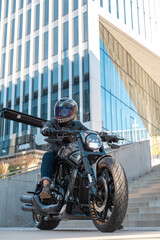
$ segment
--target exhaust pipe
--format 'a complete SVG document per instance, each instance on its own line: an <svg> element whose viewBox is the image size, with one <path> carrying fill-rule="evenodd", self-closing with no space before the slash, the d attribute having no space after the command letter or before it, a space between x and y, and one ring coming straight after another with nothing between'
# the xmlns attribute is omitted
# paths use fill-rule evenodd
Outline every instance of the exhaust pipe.
<svg viewBox="0 0 160 240"><path fill-rule="evenodd" d="M44 213L48 215L49 214L54 214L59 213L59 211L62 206L62 201L59 201L57 204L47 205L42 204L38 196L36 194L33 198L32 196L32 203L33 205L36 209L37 210L42 213Z"/></svg>
<svg viewBox="0 0 160 240"><path fill-rule="evenodd" d="M33 211L33 207L30 205L23 204L21 208L23 211L27 211L32 212Z"/></svg>
<svg viewBox="0 0 160 240"><path fill-rule="evenodd" d="M34 197L30 196L23 195L20 197L20 201L24 203L28 203L32 204L32 198Z"/></svg>

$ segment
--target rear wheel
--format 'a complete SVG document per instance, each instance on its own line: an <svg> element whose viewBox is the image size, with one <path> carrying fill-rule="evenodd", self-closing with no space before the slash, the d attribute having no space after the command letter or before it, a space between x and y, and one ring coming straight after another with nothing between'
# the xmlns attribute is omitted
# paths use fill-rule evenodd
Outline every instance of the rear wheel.
<svg viewBox="0 0 160 240"><path fill-rule="evenodd" d="M33 213L33 220L35 224L36 227L42 230L51 230L57 227L58 226L60 221L56 220L52 220L45 218L47 217L42 216L39 214Z"/></svg>
<svg viewBox="0 0 160 240"><path fill-rule="evenodd" d="M125 216L127 208L128 202L128 185L125 173L120 163L114 160L110 157L106 157L99 161L97 168L97 196L89 196L90 202L89 200L90 212L94 225L98 228L97 229L103 232L112 232L120 228Z"/></svg>

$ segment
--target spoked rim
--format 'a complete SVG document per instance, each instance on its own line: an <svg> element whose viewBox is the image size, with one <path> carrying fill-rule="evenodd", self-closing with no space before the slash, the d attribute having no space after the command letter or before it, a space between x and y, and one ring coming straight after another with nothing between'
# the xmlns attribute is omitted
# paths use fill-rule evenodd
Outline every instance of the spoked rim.
<svg viewBox="0 0 160 240"><path fill-rule="evenodd" d="M107 168L103 168L98 170L97 183L97 190L98 194L96 198L94 197L90 200L91 206L91 210L94 218L98 224L104 224L108 221L112 214L114 206L115 189L114 184L113 178L111 173L109 169Z"/></svg>

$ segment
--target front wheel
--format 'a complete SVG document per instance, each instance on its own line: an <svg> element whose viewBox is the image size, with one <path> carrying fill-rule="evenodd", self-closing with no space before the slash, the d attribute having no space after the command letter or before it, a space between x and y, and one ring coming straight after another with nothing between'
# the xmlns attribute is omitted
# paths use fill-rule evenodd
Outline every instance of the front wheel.
<svg viewBox="0 0 160 240"><path fill-rule="evenodd" d="M45 217L44 217L39 214L33 213L33 220L35 224L36 227L42 230L51 230L57 227L58 226L60 221L56 220L45 219Z"/></svg>
<svg viewBox="0 0 160 240"><path fill-rule="evenodd" d="M105 157L99 161L97 168L97 196L89 196L89 204L91 217L94 224L100 232L112 232L120 228L126 214L128 202L128 185L125 173L120 163L114 160L110 157Z"/></svg>

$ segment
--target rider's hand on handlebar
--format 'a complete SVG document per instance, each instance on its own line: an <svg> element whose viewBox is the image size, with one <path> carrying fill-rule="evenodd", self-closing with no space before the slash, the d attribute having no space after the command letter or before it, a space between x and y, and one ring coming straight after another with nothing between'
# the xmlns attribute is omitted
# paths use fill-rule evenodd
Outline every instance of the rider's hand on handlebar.
<svg viewBox="0 0 160 240"><path fill-rule="evenodd" d="M54 134L55 129L54 128L50 128L46 127L47 128L42 129L42 133L44 136L48 136L52 135L53 132Z"/></svg>
<svg viewBox="0 0 160 240"><path fill-rule="evenodd" d="M110 143L114 142L118 142L118 137L114 135L108 135L107 138L108 142Z"/></svg>

